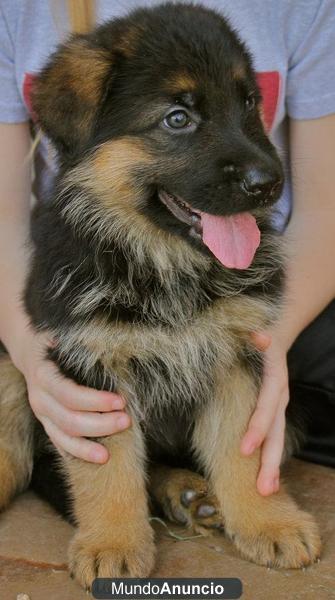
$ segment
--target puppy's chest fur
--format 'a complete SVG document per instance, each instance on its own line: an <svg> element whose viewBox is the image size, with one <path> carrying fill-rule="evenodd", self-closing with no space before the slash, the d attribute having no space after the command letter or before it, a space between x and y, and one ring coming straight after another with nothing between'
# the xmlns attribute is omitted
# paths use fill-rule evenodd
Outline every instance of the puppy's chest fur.
<svg viewBox="0 0 335 600"><path fill-rule="evenodd" d="M222 375L238 360L252 353L248 340L249 332L258 329L271 319L274 308L270 303L245 296L240 297L207 299L193 288L187 295L160 294L156 297L147 297L146 320L131 321L114 319L104 311L97 311L93 317L57 330L59 344L53 356L65 373L90 386L118 391L126 396L130 410L144 422L148 424L152 418L165 420L170 412L177 408L181 412L190 413L210 401L218 371Z"/></svg>
<svg viewBox="0 0 335 600"><path fill-rule="evenodd" d="M176 327L156 324L152 325L109 323L102 317L96 318L83 328L72 328L60 337L60 343L55 358L66 374L88 385L117 391L126 397L128 409L140 424L145 433L150 457L166 461L177 457L188 456L190 444L189 440L197 412L210 403L214 395L214 383L218 364L222 362L222 369L228 369L236 355L237 349L233 334L226 328L218 306L216 310L211 307L191 319L189 323Z"/></svg>

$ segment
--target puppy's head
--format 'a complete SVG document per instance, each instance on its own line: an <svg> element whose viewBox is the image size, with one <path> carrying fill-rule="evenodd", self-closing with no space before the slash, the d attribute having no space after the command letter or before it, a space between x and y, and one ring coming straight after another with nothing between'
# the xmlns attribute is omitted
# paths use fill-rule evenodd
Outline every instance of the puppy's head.
<svg viewBox="0 0 335 600"><path fill-rule="evenodd" d="M33 92L33 106L42 127L57 147L63 169L76 174L72 179L93 191L92 202L102 202L107 218L119 219L127 227L147 227L158 236L167 235L172 241L181 238L201 252L214 254L226 267L245 268L251 263L259 242L259 232L255 217L279 198L283 183L283 172L277 155L264 130L261 117L261 99L248 53L221 15L199 6L167 3L150 9L137 9L127 17L109 22L88 35L74 37L57 51L39 77Z"/></svg>

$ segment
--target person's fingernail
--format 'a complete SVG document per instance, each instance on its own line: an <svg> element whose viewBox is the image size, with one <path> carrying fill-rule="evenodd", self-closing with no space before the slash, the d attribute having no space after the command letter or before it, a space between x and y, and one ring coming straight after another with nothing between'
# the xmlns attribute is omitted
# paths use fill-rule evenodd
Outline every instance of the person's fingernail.
<svg viewBox="0 0 335 600"><path fill-rule="evenodd" d="M97 463L101 463L102 464L108 461L108 452L106 452L102 450L96 449L91 452L91 460Z"/></svg>
<svg viewBox="0 0 335 600"><path fill-rule="evenodd" d="M263 484L263 495L265 496L269 496L275 492L274 485L273 487L273 482L269 481Z"/></svg>
<svg viewBox="0 0 335 600"><path fill-rule="evenodd" d="M125 404L125 402L123 398L121 397L116 397L113 401L113 409L118 410L124 408Z"/></svg>
<svg viewBox="0 0 335 600"><path fill-rule="evenodd" d="M243 444L243 453L247 455L252 454L256 447L256 446L255 442L251 441L247 441L247 442Z"/></svg>
<svg viewBox="0 0 335 600"><path fill-rule="evenodd" d="M280 483L279 477L276 477L274 480L273 486L274 492L278 492L279 491Z"/></svg>
<svg viewBox="0 0 335 600"><path fill-rule="evenodd" d="M117 426L119 430L126 429L130 424L130 420L128 415L125 414L120 416L117 419Z"/></svg>

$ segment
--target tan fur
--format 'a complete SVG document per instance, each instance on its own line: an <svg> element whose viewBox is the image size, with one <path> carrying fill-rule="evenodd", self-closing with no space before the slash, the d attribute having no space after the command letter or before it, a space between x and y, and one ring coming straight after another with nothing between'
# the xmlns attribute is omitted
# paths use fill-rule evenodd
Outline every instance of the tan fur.
<svg viewBox="0 0 335 600"><path fill-rule="evenodd" d="M96 105L101 93L101 83L111 66L111 59L107 52L101 49L93 49L87 46L86 42L82 40L77 40L68 44L66 51L64 51L64 56L58 70L53 70L53 77L50 83L59 84L59 80L65 73L67 86L69 85L82 101L91 105L90 110Z"/></svg>
<svg viewBox="0 0 335 600"><path fill-rule="evenodd" d="M11 458L10 454L7 450L0 448L0 511L4 509L9 503L12 498L15 494L17 487L17 482L16 467Z"/></svg>
<svg viewBox="0 0 335 600"><path fill-rule="evenodd" d="M86 185L88 189L92 188L97 197L103 200L107 209L114 208L117 204L119 212L123 209L125 213L125 218L129 218L129 212L134 206L138 207L140 194L141 190L140 186L131 185L131 176L134 168L140 169L154 162L153 157L148 153L142 140L134 137L124 137L119 139L106 142L99 147L94 154L93 158L89 162L89 171L84 175Z"/></svg>
<svg viewBox="0 0 335 600"><path fill-rule="evenodd" d="M93 49L85 39L74 39L65 46L59 54L53 66L43 78L43 82L39 79L32 89L32 98L34 108L42 122L42 129L44 122L51 122L56 118L60 119L64 118L62 100L63 90L72 91L78 109L73 116L73 135L84 141L87 136L94 117L96 107L100 98L103 80L111 66L111 58L107 52L102 49Z"/></svg>
<svg viewBox="0 0 335 600"><path fill-rule="evenodd" d="M320 553L320 539L317 526L313 518L298 508L283 486L280 492L270 497L262 497L256 490L256 480L260 464L260 451L247 458L241 455L239 445L257 401L257 390L250 376L242 369L234 368L224 378L220 374L217 379L216 398L215 404L201 416L197 424L194 435L194 447L203 463L219 502L225 519L225 529L243 556L259 564L278 567L296 568L309 564L317 559Z"/></svg>
<svg viewBox="0 0 335 600"><path fill-rule="evenodd" d="M23 377L7 356L2 356L0 360L0 510L6 506L15 493L23 490L29 484L33 462L33 437L32 414L28 404L25 382Z"/></svg>
<svg viewBox="0 0 335 600"><path fill-rule="evenodd" d="M242 80L246 77L246 73L244 64L242 63L235 63L237 64L233 65L233 78L237 80Z"/></svg>
<svg viewBox="0 0 335 600"><path fill-rule="evenodd" d="M83 586L89 588L94 577L121 577L125 576L138 577L148 576L153 566L154 558L153 532L148 520L149 516L144 474L144 453L142 435L135 422L131 430L104 439L103 442L110 452L110 458L107 464L99 466L69 458L66 464L74 500L75 515L80 525L70 547L70 569Z"/></svg>
<svg viewBox="0 0 335 600"><path fill-rule="evenodd" d="M181 93L192 92L196 90L197 84L196 80L189 74L185 72L175 73L174 77L166 82L165 87L166 91L170 93L177 93L175 94Z"/></svg>

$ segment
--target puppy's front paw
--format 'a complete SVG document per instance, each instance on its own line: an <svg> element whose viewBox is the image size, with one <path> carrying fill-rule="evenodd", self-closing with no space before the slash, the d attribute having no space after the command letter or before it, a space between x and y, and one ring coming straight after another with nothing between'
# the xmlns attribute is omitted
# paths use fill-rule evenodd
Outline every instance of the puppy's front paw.
<svg viewBox="0 0 335 600"><path fill-rule="evenodd" d="M262 522L258 515L247 527L242 523L228 532L238 549L244 557L249 559L256 563L270 567L287 568L300 568L315 562L319 557L321 549L321 542L317 526L312 516L296 508L292 509L287 512L278 513Z"/></svg>
<svg viewBox="0 0 335 600"><path fill-rule="evenodd" d="M109 530L109 536L104 532L99 535L95 533L78 531L70 545L69 554L69 567L70 573L86 590L90 590L94 579L98 577L108 577L112 578L125 577L148 577L154 565L155 549L153 539L153 531L149 524L145 523L139 530L138 524L130 533L127 526L124 531L119 528Z"/></svg>

